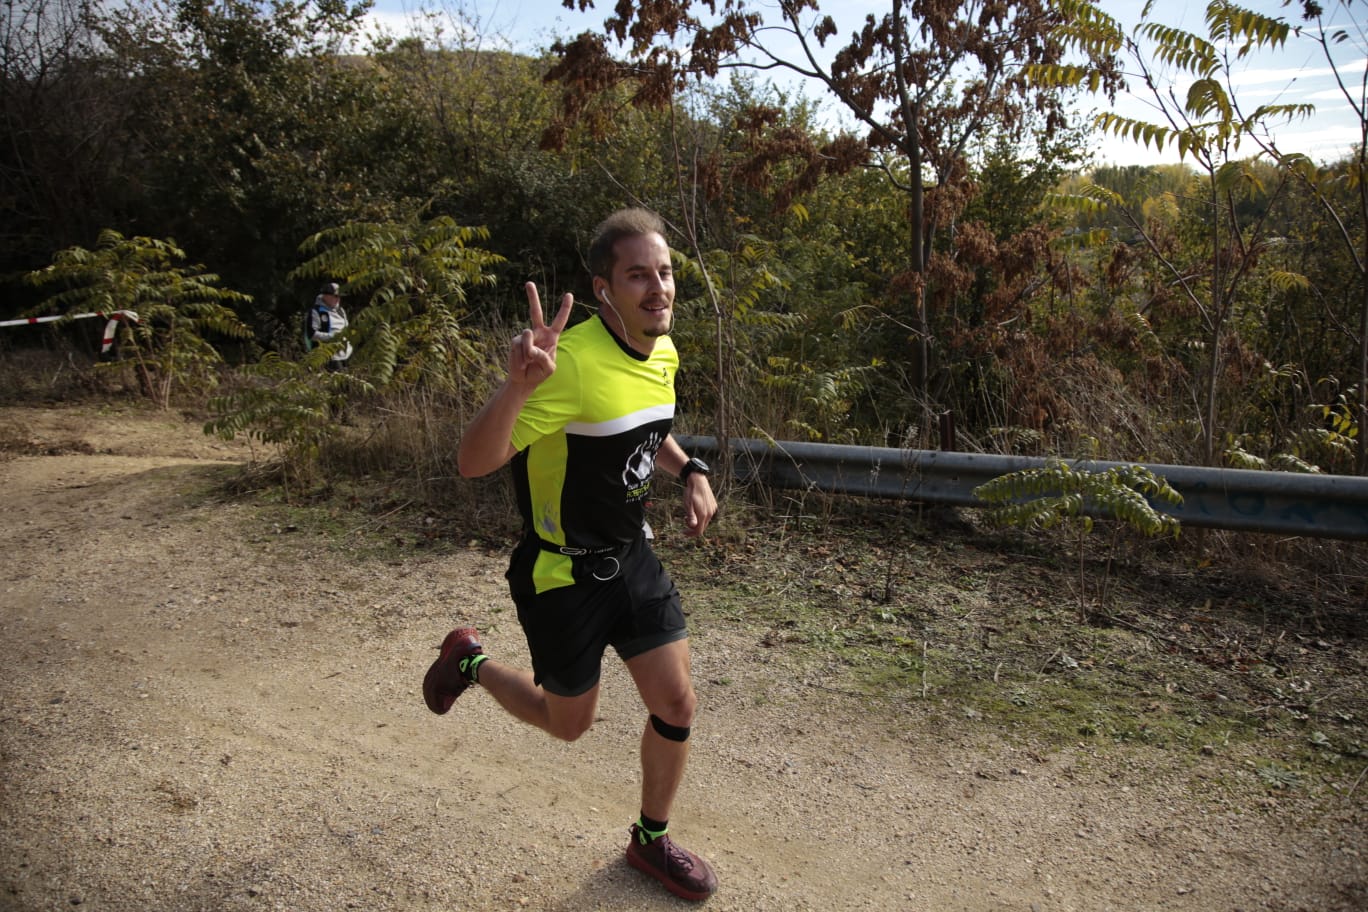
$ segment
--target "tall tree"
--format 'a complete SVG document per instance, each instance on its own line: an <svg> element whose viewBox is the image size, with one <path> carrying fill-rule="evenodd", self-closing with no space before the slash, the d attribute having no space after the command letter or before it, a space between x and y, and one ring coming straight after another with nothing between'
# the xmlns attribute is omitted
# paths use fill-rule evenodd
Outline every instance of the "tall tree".
<svg viewBox="0 0 1368 912"><path fill-rule="evenodd" d="M1235 102L1234 63L1255 48L1283 46L1291 30L1287 23L1221 0L1213 0L1205 9L1206 37L1150 19L1153 4L1148 4L1134 34L1126 35L1117 21L1103 14L1065 25L1059 34L1090 55L1098 48L1123 48L1142 90L1159 115L1159 123L1107 112L1097 116L1100 129L1162 150L1172 147L1196 168L1200 185L1198 259L1172 255L1128 208L1118 194L1096 185L1086 194L1089 204L1100 204L1126 220L1199 317L1202 335L1200 349L1205 353L1199 414L1203 460L1212 465L1221 424L1219 411L1226 360L1233 346L1232 323L1244 301L1243 289L1270 243L1266 201L1255 218L1240 209L1246 194L1264 198L1284 191L1285 177L1271 190L1264 186L1252 160L1241 157L1241 145L1273 121L1310 114L1307 105L1267 105L1247 114ZM1099 75L1084 64L1033 66L1030 75L1039 85L1094 85ZM1160 75L1164 66L1177 76ZM1185 93L1178 89L1188 79Z"/></svg>
<svg viewBox="0 0 1368 912"><path fill-rule="evenodd" d="M715 76L726 67L783 70L814 82L835 98L848 129L826 141L790 147L788 154L805 159L805 167L775 191L780 202L810 188L825 175L867 165L882 168L888 180L906 195L908 211L908 270L893 287L904 289L904 303L888 315L911 331L911 376L918 394L928 394L934 330L926 293L927 267L939 233L958 217L970 189L968 155L987 133L1001 130L1019 138L1035 117L1048 135L1068 120L1069 113L1058 90L1035 86L1024 76L1028 65L1061 63L1067 48L1057 31L1067 17L1094 8L1085 0L1071 0L1066 6L1045 0L892 0L886 14L865 16L841 44L836 17L822 13L817 0L780 0L776 7L747 0L716 4L707 0L647 0L620 4L604 26L625 53L622 61L613 57L602 34L587 32L553 50L560 58L547 76L563 85L562 119L545 138L552 146L563 142L571 126L582 123L593 129L609 122L618 97L606 91L629 83L633 105L663 105L692 79ZM1088 59L1103 89L1112 90L1120 83L1115 60L1104 49ZM594 0L565 0L567 8L592 9Z"/></svg>
<svg viewBox="0 0 1368 912"><path fill-rule="evenodd" d="M137 128L149 147L150 197L167 208L174 237L204 254L223 272L235 275L264 309L282 312L299 306L280 278L295 264L294 251L300 239L348 217L388 215L368 206L377 183L367 164L347 159L359 149L372 156L359 134L382 115L373 93L380 81L362 65L349 65L335 53L340 43L355 32L372 0L266 0L148 0L144 15L165 17L164 39L177 49L165 67L154 62L148 80L154 96ZM270 338L269 314L259 325L260 335Z"/></svg>
<svg viewBox="0 0 1368 912"><path fill-rule="evenodd" d="M0 220L0 274L34 268L56 249L92 242L97 232L119 210L131 187L121 177L128 174L130 149L120 141L136 103L132 87L118 68L102 55L96 20L99 8L93 0L3 0L3 16L0 20L0 194L5 214Z"/></svg>
<svg viewBox="0 0 1368 912"><path fill-rule="evenodd" d="M1327 22L1324 8L1314 0L1301 1L1303 24L1293 29L1298 39L1314 44L1332 74L1338 95L1357 118L1358 141L1350 155L1338 162L1318 162L1302 152L1283 149L1268 131L1254 131L1253 140L1294 177L1335 226L1333 232L1347 253L1358 281L1356 329L1352 333L1356 355L1355 369L1357 445L1356 472L1368 475L1368 73L1349 73L1349 65L1361 66L1368 49L1361 23L1352 27ZM1332 2L1351 24L1355 22L1351 0ZM1346 64L1336 49L1346 46L1355 48L1355 64Z"/></svg>
<svg viewBox="0 0 1368 912"><path fill-rule="evenodd" d="M185 253L169 241L144 237L128 238L112 230L104 230L93 249L75 247L56 253L50 265L25 275L27 283L50 291L40 310L70 314L125 311L136 313L138 318L124 323L125 356L134 366L143 392L163 409L168 408L177 388L200 394L216 387L223 358L208 338L215 336L247 340L252 336L249 328L238 319L231 305L243 302L245 295L219 286L220 278L197 265L184 265Z"/></svg>

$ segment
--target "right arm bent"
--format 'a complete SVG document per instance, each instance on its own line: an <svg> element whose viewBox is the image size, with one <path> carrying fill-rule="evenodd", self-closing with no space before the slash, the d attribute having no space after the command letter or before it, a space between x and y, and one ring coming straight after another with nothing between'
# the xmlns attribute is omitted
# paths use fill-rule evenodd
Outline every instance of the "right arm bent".
<svg viewBox="0 0 1368 912"><path fill-rule="evenodd" d="M573 305L573 295L563 295L561 306L550 326L545 323L535 284L528 282L525 287L529 303L531 326L513 339L509 353L507 379L466 428L458 448L458 470L463 477L476 477L490 474L505 464L516 452L511 437L519 413L539 384L554 372L557 341L567 322Z"/></svg>
<svg viewBox="0 0 1368 912"><path fill-rule="evenodd" d="M463 477L477 477L490 474L506 464L517 451L510 439L518 415L535 387L510 382L506 380L466 428L458 448L458 470Z"/></svg>

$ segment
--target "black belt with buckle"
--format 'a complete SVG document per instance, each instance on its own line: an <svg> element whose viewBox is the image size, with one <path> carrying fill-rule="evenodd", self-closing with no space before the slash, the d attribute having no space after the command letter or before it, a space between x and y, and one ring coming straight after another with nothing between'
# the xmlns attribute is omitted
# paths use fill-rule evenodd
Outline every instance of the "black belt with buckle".
<svg viewBox="0 0 1368 912"><path fill-rule="evenodd" d="M626 544L590 548L556 544L537 537L538 542L541 549L550 552L572 557L585 557L617 555L630 546Z"/></svg>

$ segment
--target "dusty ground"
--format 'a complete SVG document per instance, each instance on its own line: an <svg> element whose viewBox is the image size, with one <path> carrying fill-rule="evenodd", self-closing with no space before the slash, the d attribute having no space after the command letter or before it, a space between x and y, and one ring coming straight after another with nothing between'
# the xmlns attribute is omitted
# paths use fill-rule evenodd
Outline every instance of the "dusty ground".
<svg viewBox="0 0 1368 912"><path fill-rule="evenodd" d="M560 910L685 908L623 862L626 826L635 814L635 743L643 720L625 676L609 661L600 722L578 744L562 745L505 718L484 694L471 692L443 719L425 711L417 686L442 634L458 620L480 625L490 652L518 662L526 655L502 585L502 557L477 550L403 555L367 551L365 515L343 516L329 542L265 519L258 503L227 497L215 483L245 450L203 437L195 425L141 414L1 409L0 640L6 660L0 683L0 908L18 910ZM695 623L695 669L702 706L688 779L671 828L681 842L713 859L722 884L710 910L904 909L909 910L1344 910L1368 908L1364 784L1312 799L1259 802L1216 793L1210 769L1136 746L1100 754L1091 746L1044 752L1001 737L867 705L857 696L798 682L780 649L765 647L743 617Z"/></svg>

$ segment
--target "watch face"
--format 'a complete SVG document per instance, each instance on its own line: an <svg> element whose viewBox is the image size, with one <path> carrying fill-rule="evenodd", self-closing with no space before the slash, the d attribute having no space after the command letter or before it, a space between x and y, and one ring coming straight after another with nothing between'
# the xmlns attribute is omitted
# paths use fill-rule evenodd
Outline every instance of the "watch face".
<svg viewBox="0 0 1368 912"><path fill-rule="evenodd" d="M707 463L695 457L689 460L689 463L693 466L693 470L697 471L706 476L710 474L710 468Z"/></svg>

